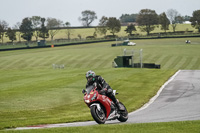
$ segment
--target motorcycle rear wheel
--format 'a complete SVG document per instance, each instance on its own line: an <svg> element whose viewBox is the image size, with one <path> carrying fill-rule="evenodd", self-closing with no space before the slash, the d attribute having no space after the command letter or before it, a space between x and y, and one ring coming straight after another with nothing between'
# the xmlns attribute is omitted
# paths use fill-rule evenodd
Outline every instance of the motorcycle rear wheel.
<svg viewBox="0 0 200 133"><path fill-rule="evenodd" d="M102 109L99 111L96 106L93 106L89 109L91 110L91 114L94 120L99 124L104 124L106 120L106 114L104 110Z"/></svg>
<svg viewBox="0 0 200 133"><path fill-rule="evenodd" d="M124 110L119 112L120 116L121 117L117 118L120 122L126 122L128 119L128 112L126 108L123 104L124 103L119 102L120 106L123 106Z"/></svg>

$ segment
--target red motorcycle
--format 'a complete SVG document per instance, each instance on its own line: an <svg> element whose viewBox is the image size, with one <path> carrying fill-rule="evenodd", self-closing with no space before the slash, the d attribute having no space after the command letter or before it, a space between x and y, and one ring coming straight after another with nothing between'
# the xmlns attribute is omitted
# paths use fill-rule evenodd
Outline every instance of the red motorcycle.
<svg viewBox="0 0 200 133"><path fill-rule="evenodd" d="M83 90L84 97L84 101L90 109L91 113L92 116L95 121L99 124L104 124L106 120L113 120L117 119L122 122L126 122L128 119L128 111L127 111L125 106L120 102L119 103L122 108L123 106L123 110L118 110L118 109L112 100L108 97L104 95L102 95L97 91L95 86L92 85L88 87L87 86L86 90ZM113 90L114 95L116 94L116 90Z"/></svg>

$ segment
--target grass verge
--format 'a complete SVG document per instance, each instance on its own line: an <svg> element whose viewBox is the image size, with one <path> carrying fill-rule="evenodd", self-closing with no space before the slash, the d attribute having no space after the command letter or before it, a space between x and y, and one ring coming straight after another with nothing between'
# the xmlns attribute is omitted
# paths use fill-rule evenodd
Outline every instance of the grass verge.
<svg viewBox="0 0 200 133"><path fill-rule="evenodd" d="M184 133L199 133L200 125L200 121L181 121L179 122L172 122L152 123L145 123L139 124L141 123L135 124L124 124L104 125L100 125L81 127L75 127L55 128L45 129L25 130L21 131L23 130L14 131L12 130L8 131L4 131L4 132L9 133L47 133L51 132L55 133L64 133L68 132L81 133L86 133L90 132L97 133L105 132L114 133L134 133L132 132L141 133Z"/></svg>

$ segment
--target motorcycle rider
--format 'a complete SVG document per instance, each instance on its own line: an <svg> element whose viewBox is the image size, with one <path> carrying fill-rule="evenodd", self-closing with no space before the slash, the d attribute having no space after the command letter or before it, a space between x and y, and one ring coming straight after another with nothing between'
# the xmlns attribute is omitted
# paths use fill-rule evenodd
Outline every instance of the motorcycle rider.
<svg viewBox="0 0 200 133"><path fill-rule="evenodd" d="M86 74L87 84L86 83L86 88L91 85L93 85L97 86L97 90L98 90L100 94L108 96L114 103L117 106L118 110L123 110L123 109L120 105L117 99L116 100L114 93L113 95L113 90L106 82L101 76L97 75L96 75L94 71L89 70ZM84 89L83 91L85 91Z"/></svg>

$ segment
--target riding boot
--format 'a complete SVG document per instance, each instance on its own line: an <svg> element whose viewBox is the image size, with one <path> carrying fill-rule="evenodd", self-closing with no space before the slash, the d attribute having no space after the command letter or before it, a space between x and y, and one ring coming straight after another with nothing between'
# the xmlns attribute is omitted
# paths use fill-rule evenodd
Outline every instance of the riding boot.
<svg viewBox="0 0 200 133"><path fill-rule="evenodd" d="M123 110L125 109L118 103L120 102L116 102L115 105L117 106L118 110L122 111Z"/></svg>
<svg viewBox="0 0 200 133"><path fill-rule="evenodd" d="M112 100L118 109L119 110L123 110L125 109L121 106L120 105L118 101L113 94L111 95L110 96L111 100Z"/></svg>

